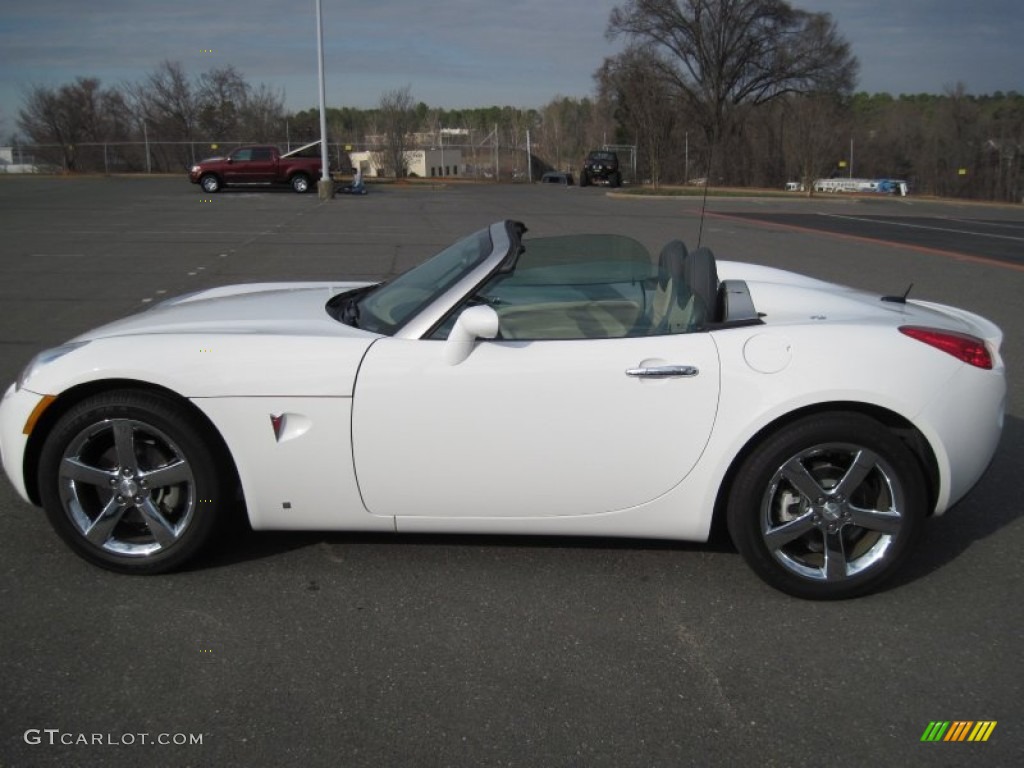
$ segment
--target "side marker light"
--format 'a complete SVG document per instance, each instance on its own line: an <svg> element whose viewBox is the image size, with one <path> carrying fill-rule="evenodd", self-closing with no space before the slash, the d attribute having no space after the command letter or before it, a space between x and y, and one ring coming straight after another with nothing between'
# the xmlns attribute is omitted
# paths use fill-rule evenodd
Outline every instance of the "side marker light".
<svg viewBox="0 0 1024 768"><path fill-rule="evenodd" d="M56 400L56 396L52 395L45 395L33 409L25 423L23 430L23 434L30 435L39 419L48 407Z"/></svg>

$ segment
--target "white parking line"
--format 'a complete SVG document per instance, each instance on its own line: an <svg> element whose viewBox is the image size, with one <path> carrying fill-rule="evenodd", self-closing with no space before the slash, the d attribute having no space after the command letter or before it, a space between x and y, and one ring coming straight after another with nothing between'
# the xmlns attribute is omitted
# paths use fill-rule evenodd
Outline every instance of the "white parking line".
<svg viewBox="0 0 1024 768"><path fill-rule="evenodd" d="M977 236L987 238L1009 240L1017 242L1024 242L1024 237L1019 237L965 230L947 228L893 221L882 218L872 218L826 213L818 213L819 216L878 224L908 228Z"/></svg>

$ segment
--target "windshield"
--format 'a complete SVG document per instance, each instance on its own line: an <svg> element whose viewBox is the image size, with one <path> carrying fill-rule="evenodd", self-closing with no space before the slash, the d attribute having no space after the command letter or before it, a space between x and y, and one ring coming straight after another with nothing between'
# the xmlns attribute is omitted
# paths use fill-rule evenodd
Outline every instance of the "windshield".
<svg viewBox="0 0 1024 768"><path fill-rule="evenodd" d="M458 242L390 282L378 287L358 302L358 327L377 333L391 335L442 294L454 285L468 272L480 264L492 251L492 243L488 229L484 229Z"/></svg>

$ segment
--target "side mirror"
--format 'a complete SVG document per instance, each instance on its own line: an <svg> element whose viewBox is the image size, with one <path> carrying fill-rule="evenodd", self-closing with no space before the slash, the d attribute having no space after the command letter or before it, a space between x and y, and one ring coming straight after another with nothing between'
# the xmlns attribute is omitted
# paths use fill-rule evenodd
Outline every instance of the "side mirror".
<svg viewBox="0 0 1024 768"><path fill-rule="evenodd" d="M445 344L443 353L445 361L451 365L457 365L466 359L472 351L477 339L492 339L496 337L499 329L499 319L497 313L492 307L484 305L467 308L459 315Z"/></svg>

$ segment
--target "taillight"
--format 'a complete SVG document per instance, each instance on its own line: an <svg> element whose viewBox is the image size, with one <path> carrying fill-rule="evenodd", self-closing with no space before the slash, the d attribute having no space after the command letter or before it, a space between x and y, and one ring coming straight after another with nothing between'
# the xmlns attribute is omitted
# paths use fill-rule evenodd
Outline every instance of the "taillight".
<svg viewBox="0 0 1024 768"><path fill-rule="evenodd" d="M984 369L991 369L993 365L992 358L983 340L970 335L946 330L914 326L903 326L899 328L901 333L941 350L970 365Z"/></svg>

